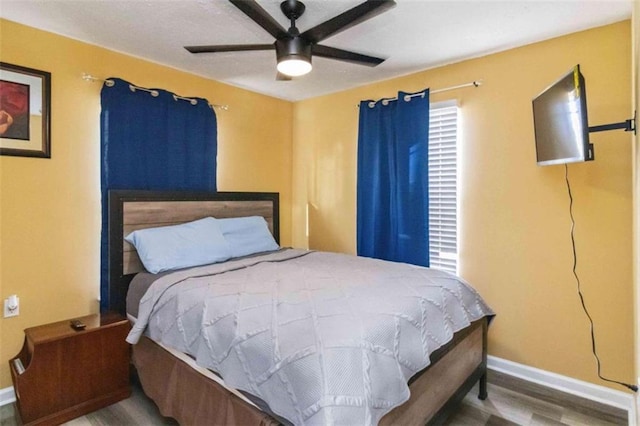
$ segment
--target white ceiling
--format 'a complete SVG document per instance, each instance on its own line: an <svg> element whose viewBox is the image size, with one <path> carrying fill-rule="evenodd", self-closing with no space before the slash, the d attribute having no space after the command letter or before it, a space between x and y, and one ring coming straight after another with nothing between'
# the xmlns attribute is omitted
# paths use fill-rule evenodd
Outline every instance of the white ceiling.
<svg viewBox="0 0 640 426"><path fill-rule="evenodd" d="M275 81L275 51L261 51L203 54L194 55L182 48L187 45L272 43L272 37L227 0L0 0L0 17L139 57L257 92L292 101L305 99L503 50L631 18L632 0L515 0L501 1L479 0L398 0L395 8L323 41L324 45L386 58L385 62L374 68L315 57L311 74L289 81ZM306 13L297 22L298 29L304 31L358 4L364 0L305 0ZM279 0L259 0L260 5L287 29L290 24L280 11Z"/></svg>

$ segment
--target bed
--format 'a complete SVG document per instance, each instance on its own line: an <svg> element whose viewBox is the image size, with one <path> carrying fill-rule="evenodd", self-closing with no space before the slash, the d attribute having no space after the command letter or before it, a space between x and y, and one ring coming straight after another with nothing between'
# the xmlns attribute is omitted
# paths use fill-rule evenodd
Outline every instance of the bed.
<svg viewBox="0 0 640 426"><path fill-rule="evenodd" d="M136 191L109 191L109 309L125 314L128 288L135 275L145 271L134 247L124 240L125 236L136 230L183 223L210 216L220 219L237 217L260 216L264 218L276 242L279 242L279 198L277 193L248 193L230 192L208 193ZM230 388L220 376L196 363L193 356L188 356L172 347L142 335L137 344L132 346L132 360L145 393L155 401L163 415L173 417L182 424L244 424L269 425L299 423L298 418L284 417L271 411L269 405L245 390ZM474 385L479 382L479 398L486 398L487 325L493 313L489 311L454 333L452 339L429 354L430 364L411 376L408 382L410 393L406 401L392 409L388 408L380 419L374 416L375 422L384 425L440 424L445 420ZM279 252L268 256L285 256L287 262L304 262L303 258L314 258L331 255L290 251L283 254ZM241 260L254 266L253 259ZM138 312L130 318L136 322ZM277 263L271 260L260 263Z"/></svg>

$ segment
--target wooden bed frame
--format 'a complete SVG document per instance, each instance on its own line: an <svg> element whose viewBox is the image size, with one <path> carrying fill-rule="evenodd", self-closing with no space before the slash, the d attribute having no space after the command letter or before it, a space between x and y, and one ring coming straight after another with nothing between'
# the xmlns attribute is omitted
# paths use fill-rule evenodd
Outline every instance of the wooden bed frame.
<svg viewBox="0 0 640 426"><path fill-rule="evenodd" d="M113 189L109 194L109 309L125 314L127 289L134 275L144 270L134 249L123 237L134 230L181 223L209 216L221 218L259 215L265 217L275 238L279 243L279 193L233 192L204 193L196 192L121 191ZM433 353L430 366L415 375L409 382L411 393L410 399L384 416L379 425L403 424L408 425L440 424L450 415L475 383L479 381L479 399L485 399L487 395L486 373L487 357L487 319L483 318L455 334L453 340ZM211 390L210 395L220 395L225 392L225 409L234 412L225 414L227 419L253 419L260 424L279 424L277 420L225 390L216 383L199 374L194 374L191 381L183 380L177 385L165 368L153 368L141 363L143 359L155 359L151 364L173 361L175 368L188 369L157 344L147 339L146 345L133 345L133 360L145 392L155 401L163 415L173 417L181 423L189 423L194 407L188 407L189 398L181 398L179 405L165 396L165 390L171 388L176 395L196 389ZM225 422L223 418L212 419L211 424ZM211 401L212 406L221 407L220 401ZM183 377L188 374L173 372Z"/></svg>

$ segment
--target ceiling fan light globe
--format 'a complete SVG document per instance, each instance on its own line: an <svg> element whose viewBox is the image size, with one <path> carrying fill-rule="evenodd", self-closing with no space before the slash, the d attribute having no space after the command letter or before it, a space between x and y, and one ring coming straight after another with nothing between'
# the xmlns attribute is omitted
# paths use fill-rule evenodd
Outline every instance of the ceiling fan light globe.
<svg viewBox="0 0 640 426"><path fill-rule="evenodd" d="M277 66L277 70L281 73L291 77L296 77L304 75L308 73L312 70L312 66L310 62L306 60L298 58L283 58L278 62Z"/></svg>

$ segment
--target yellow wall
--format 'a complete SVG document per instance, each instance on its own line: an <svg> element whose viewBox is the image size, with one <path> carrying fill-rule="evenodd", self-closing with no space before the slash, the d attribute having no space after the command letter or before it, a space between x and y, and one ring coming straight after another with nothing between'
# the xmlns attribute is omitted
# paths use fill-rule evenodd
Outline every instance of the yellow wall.
<svg viewBox="0 0 640 426"><path fill-rule="evenodd" d="M435 89L483 79L483 86L433 95L432 100L458 99L462 113L460 197L460 274L476 287L498 314L490 330L489 353L509 360L599 384L590 345L589 327L580 305L573 277L567 190L562 166L536 166L531 103L532 98L579 62L586 79L591 125L622 121L631 117L631 23L627 21L330 95L299 102L294 105L293 147L293 245L350 253L355 253L356 205L356 145L359 100L394 96L398 90L413 92L430 86ZM604 375L633 383L633 367L632 200L631 135L619 131L592 134L596 152L595 162L569 165L574 201L579 274L588 308L595 321L597 342ZM308 242L305 233L305 210L309 207Z"/></svg>
<svg viewBox="0 0 640 426"><path fill-rule="evenodd" d="M229 104L230 111L218 111L218 189L223 190L278 191L281 197L281 239L283 244L291 244L291 152L292 104L226 85L118 53L6 21L0 19L0 61L52 72L52 159L36 159L0 156L0 300L14 293L20 297L20 316L0 320L0 389L11 386L7 360L18 352L22 342L24 328L98 311L99 277L100 194L99 187L99 138L100 84L86 82L81 79L83 71L99 77L115 76L145 87L158 87L186 96L201 96L217 104Z"/></svg>

